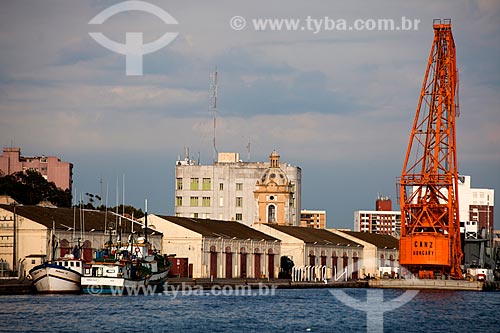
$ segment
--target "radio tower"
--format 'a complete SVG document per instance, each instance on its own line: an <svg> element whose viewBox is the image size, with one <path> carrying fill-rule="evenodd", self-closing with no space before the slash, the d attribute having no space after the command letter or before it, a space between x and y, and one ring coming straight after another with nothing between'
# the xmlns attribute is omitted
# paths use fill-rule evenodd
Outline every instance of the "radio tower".
<svg viewBox="0 0 500 333"><path fill-rule="evenodd" d="M215 71L209 75L210 83L210 109L212 110L213 116L213 162L215 162L217 157L216 138L216 125L217 103L217 75L218 77L217 67L215 67Z"/></svg>
<svg viewBox="0 0 500 333"><path fill-rule="evenodd" d="M459 113L458 105L458 73L456 67L456 54L450 19L433 21L434 38L423 83L401 176L400 191L402 219L400 245L400 263L421 278L433 278L440 275L446 275L456 279L462 279L461 263L462 259L458 197L458 173L456 151L456 137L455 120Z"/></svg>

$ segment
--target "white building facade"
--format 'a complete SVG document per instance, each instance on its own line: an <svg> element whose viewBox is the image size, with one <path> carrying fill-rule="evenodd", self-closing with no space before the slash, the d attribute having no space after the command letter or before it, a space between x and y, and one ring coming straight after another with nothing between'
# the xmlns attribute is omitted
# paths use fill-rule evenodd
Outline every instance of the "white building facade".
<svg viewBox="0 0 500 333"><path fill-rule="evenodd" d="M458 183L459 214L460 220L465 226L468 232L474 232L477 226L477 232L481 232L482 229L493 231L494 227L494 189L478 188L471 188L471 176L460 175Z"/></svg>
<svg viewBox="0 0 500 333"><path fill-rule="evenodd" d="M148 215L148 221L164 234L162 252L180 258L187 258L189 263L192 267L192 278L267 278L272 279L278 277L279 270L281 245L279 240L240 223L234 222L154 215Z"/></svg>
<svg viewBox="0 0 500 333"><path fill-rule="evenodd" d="M362 256L363 260L358 264L361 276L368 275L372 277L383 277L384 275L393 276L397 274L402 274L399 270L399 241L395 237L387 235L382 235L371 233L344 231L333 229L328 230L340 236L353 241L362 245L363 252Z"/></svg>
<svg viewBox="0 0 500 333"><path fill-rule="evenodd" d="M281 226L270 224L260 223L262 224L255 224L254 228L271 236L281 241L281 255L289 257L294 263L295 270L307 267L319 266L325 269L323 278L339 281L362 278L365 273L358 264L363 261L363 246L355 240L340 236L324 229L304 227Z"/></svg>
<svg viewBox="0 0 500 333"><path fill-rule="evenodd" d="M364 210L354 211L354 231L359 232L364 232L390 235L398 237L400 235L401 221L401 211L384 211Z"/></svg>
<svg viewBox="0 0 500 333"><path fill-rule="evenodd" d="M204 165L196 163L188 158L176 162L175 202L174 215L180 217L202 218L231 221L237 221L249 225L258 220L258 205L254 194L257 182L265 171L270 167L270 162L241 162L238 153L219 153L217 162L211 165ZM293 193L293 202L290 225L300 225L301 191L301 168L280 161L279 166L286 174L292 185Z"/></svg>

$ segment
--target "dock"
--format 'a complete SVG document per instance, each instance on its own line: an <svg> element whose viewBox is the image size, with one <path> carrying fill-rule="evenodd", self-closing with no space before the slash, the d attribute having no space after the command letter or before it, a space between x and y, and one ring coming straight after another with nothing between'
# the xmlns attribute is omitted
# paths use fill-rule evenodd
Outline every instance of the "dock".
<svg viewBox="0 0 500 333"><path fill-rule="evenodd" d="M319 288L368 288L368 281L356 281L354 280L342 282L321 281L303 282L295 282L285 279L215 279L213 280L207 279L170 278L167 282L168 285L177 288L189 288L200 287L206 290L216 287L223 287L228 286L232 288L247 286L253 289L261 287L266 287L278 289L296 289Z"/></svg>
<svg viewBox="0 0 500 333"><path fill-rule="evenodd" d="M378 279L373 280L369 280L369 288L380 288L403 289L433 290L442 290L465 291L482 291L484 288L484 282L479 281L455 280L420 279Z"/></svg>
<svg viewBox="0 0 500 333"><path fill-rule="evenodd" d="M36 291L32 283L32 280L25 278L0 278L0 295L9 295L30 294L34 294Z"/></svg>

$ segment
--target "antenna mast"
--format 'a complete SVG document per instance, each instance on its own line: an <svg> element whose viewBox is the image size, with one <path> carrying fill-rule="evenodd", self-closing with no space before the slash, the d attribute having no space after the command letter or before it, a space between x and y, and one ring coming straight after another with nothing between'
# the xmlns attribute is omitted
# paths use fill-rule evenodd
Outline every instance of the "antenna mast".
<svg viewBox="0 0 500 333"><path fill-rule="evenodd" d="M215 162L217 157L216 138L216 124L217 102L217 75L218 77L217 67L215 67L215 71L214 72L210 74L210 109L212 110L213 116L213 161Z"/></svg>
<svg viewBox="0 0 500 333"><path fill-rule="evenodd" d="M251 147L251 143L249 140L247 147L246 145L247 151L247 160L249 163L250 159Z"/></svg>

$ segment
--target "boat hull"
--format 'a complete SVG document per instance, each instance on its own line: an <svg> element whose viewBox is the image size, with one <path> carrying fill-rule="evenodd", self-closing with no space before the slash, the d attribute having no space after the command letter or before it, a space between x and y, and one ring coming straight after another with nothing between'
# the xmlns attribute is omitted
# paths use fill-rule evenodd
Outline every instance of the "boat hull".
<svg viewBox="0 0 500 333"><path fill-rule="evenodd" d="M29 272L33 280L33 283L38 293L77 293L81 292L81 274L73 270L54 264L43 264L35 267Z"/></svg>
<svg viewBox="0 0 500 333"><path fill-rule="evenodd" d="M153 274L147 278L138 280L116 277L105 277L83 276L81 282L83 293L95 295L119 295L130 294L134 295L139 294L147 294L161 292L161 289L167 278L168 270L167 270Z"/></svg>

